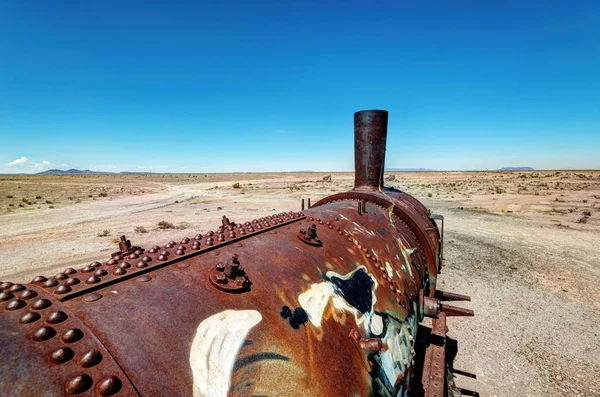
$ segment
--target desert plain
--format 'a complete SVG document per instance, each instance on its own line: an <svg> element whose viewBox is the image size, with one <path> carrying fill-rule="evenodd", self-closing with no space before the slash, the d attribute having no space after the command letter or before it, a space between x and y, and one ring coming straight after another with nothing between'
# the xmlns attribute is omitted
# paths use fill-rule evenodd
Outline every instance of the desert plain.
<svg viewBox="0 0 600 397"><path fill-rule="evenodd" d="M444 263L438 288L472 296L467 306L475 311L475 318L449 318L449 335L458 345L453 365L457 375L456 383L467 395L496 396L600 396L600 171L550 171L458 172L402 172L386 174L386 184L414 195L435 213L445 216ZM118 236L125 235L136 245L146 247L216 229L223 214L238 223L278 212L300 210L301 200L310 198L313 203L325 196L353 188L353 173L241 173L237 174L128 174L41 176L0 176L0 281L28 282L37 275L53 275L68 267L80 268L94 260L104 260L117 249ZM322 181L329 174L332 182Z"/></svg>

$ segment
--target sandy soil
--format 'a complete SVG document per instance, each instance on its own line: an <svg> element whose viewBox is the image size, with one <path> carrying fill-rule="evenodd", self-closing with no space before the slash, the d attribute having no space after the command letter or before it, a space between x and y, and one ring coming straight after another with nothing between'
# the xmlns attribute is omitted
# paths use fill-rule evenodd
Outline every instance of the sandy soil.
<svg viewBox="0 0 600 397"><path fill-rule="evenodd" d="M475 310L475 318L450 318L450 335L457 340L458 352L453 367L476 377L457 375L457 386L488 396L600 396L600 291L597 286L600 275L600 172L545 171L541 172L459 172L393 173L392 180L385 183L412 193L435 212L446 216L445 261L440 288L469 295L473 298L467 306ZM299 210L301 198L310 198L314 202L324 196L351 188L353 175L349 173L332 174L333 182L321 181L326 174L254 174L106 175L55 177L0 176L0 279L26 283L39 274L52 275L70 266L79 267L116 251L118 237L124 233L136 245L149 246L216 229L225 214L233 221L246 221L275 212ZM162 230L157 224L162 221L170 222L174 228Z"/></svg>

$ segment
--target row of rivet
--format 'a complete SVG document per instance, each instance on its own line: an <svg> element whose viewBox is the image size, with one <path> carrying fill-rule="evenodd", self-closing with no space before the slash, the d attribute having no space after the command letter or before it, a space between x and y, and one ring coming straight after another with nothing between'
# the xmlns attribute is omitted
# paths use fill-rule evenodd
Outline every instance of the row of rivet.
<svg viewBox="0 0 600 397"><path fill-rule="evenodd" d="M78 272L74 269L70 268L49 279L43 276L36 276L31 283L41 283L43 288L57 287L53 292L59 295L63 295L73 291L73 286L80 283L79 278L69 276ZM280 224L302 216L300 213L290 212L263 217L244 224L236 224L237 232L241 235L246 235L246 230L250 233ZM132 268L132 270L146 268L153 259L150 255L144 255L145 250L139 248L132 253L128 255L127 259L142 258L133 268L129 262L118 262L125 259L118 252L105 264L109 266L119 265L111 274L118 276L127 274L127 269ZM186 245L191 243L191 249L199 250L201 246L201 240L205 238L205 245L210 246L214 244L214 232L210 231L204 236L200 234L196 235L193 240L187 237L181 240L180 244L177 248L176 255L185 255L187 249ZM100 278L109 274L105 268L97 269L103 265L99 262L94 262L80 270L80 273L95 272L85 280L85 284L98 284L103 280ZM171 252L166 249L173 248L178 244L174 241L169 241L162 250L157 244L147 251L151 254L158 254L158 261L168 261ZM232 223L225 228L230 230L229 237L233 238L237 237ZM217 233L218 242L224 242L226 236L222 233ZM225 230L222 225L219 230Z"/></svg>
<svg viewBox="0 0 600 397"><path fill-rule="evenodd" d="M18 296L23 299L15 299L13 293L23 291L24 286L20 284L2 283L0 287L9 291L0 292L0 301L10 300L4 309L8 311L17 311L27 306L26 300L39 295L34 290L26 290ZM64 311L56 310L47 315L45 322L50 325L41 326L30 335L31 339L36 342L44 342L50 340L56 336L57 332L52 325L60 324L68 319L68 315ZM65 391L69 394L80 394L90 389L93 384L92 378L86 374L81 374L65 382ZM122 381L117 376L106 376L99 381L96 388L97 394L101 396L111 396L119 392L122 387ZM52 306L52 301L41 297L30 306L33 311L26 313L18 321L23 324L31 324L41 319L41 315L39 312ZM62 346L50 354L49 361L55 364L63 364L74 358L75 352L71 347ZM76 361L81 368L90 368L100 363L104 357L98 350L94 349L85 353ZM67 344L73 344L84 338L84 332L78 328L69 328L60 337L61 342Z"/></svg>

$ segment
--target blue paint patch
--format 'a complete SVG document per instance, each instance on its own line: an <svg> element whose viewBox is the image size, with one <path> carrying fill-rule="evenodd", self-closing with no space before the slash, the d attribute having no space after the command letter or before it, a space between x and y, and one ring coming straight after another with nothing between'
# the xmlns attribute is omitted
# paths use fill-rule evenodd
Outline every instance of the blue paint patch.
<svg viewBox="0 0 600 397"><path fill-rule="evenodd" d="M380 231L381 234L384 235L386 235L384 234L388 231L384 228L383 227Z"/></svg>

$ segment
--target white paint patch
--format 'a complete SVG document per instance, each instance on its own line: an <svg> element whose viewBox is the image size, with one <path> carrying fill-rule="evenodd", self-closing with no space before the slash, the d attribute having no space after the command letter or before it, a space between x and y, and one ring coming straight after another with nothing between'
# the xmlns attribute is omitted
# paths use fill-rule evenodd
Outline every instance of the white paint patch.
<svg viewBox="0 0 600 397"><path fill-rule="evenodd" d="M393 270L391 264L388 262L386 262L386 270L389 278L392 278L393 276Z"/></svg>
<svg viewBox="0 0 600 397"><path fill-rule="evenodd" d="M365 330L377 335L381 334L384 328L383 321L380 315L374 313L373 307L377 301L375 291L378 285L376 280L371 277L374 283L372 291L372 305L369 313L362 313L347 303L344 298L336 293L333 285L329 282L324 282L312 284L308 290L299 295L298 300L301 306L307 314L310 322L316 327L320 327L326 306L330 300L336 310L353 313L357 326L362 326ZM357 270L362 268L366 273L366 268L362 266L352 272L343 276L331 271L326 274L328 278L335 277L340 278L345 280L350 279Z"/></svg>
<svg viewBox="0 0 600 397"><path fill-rule="evenodd" d="M231 377L236 357L250 329L262 320L261 314L255 310L225 310L206 319L200 323L191 346L189 363L193 374L193 397L226 397L230 391Z"/></svg>

